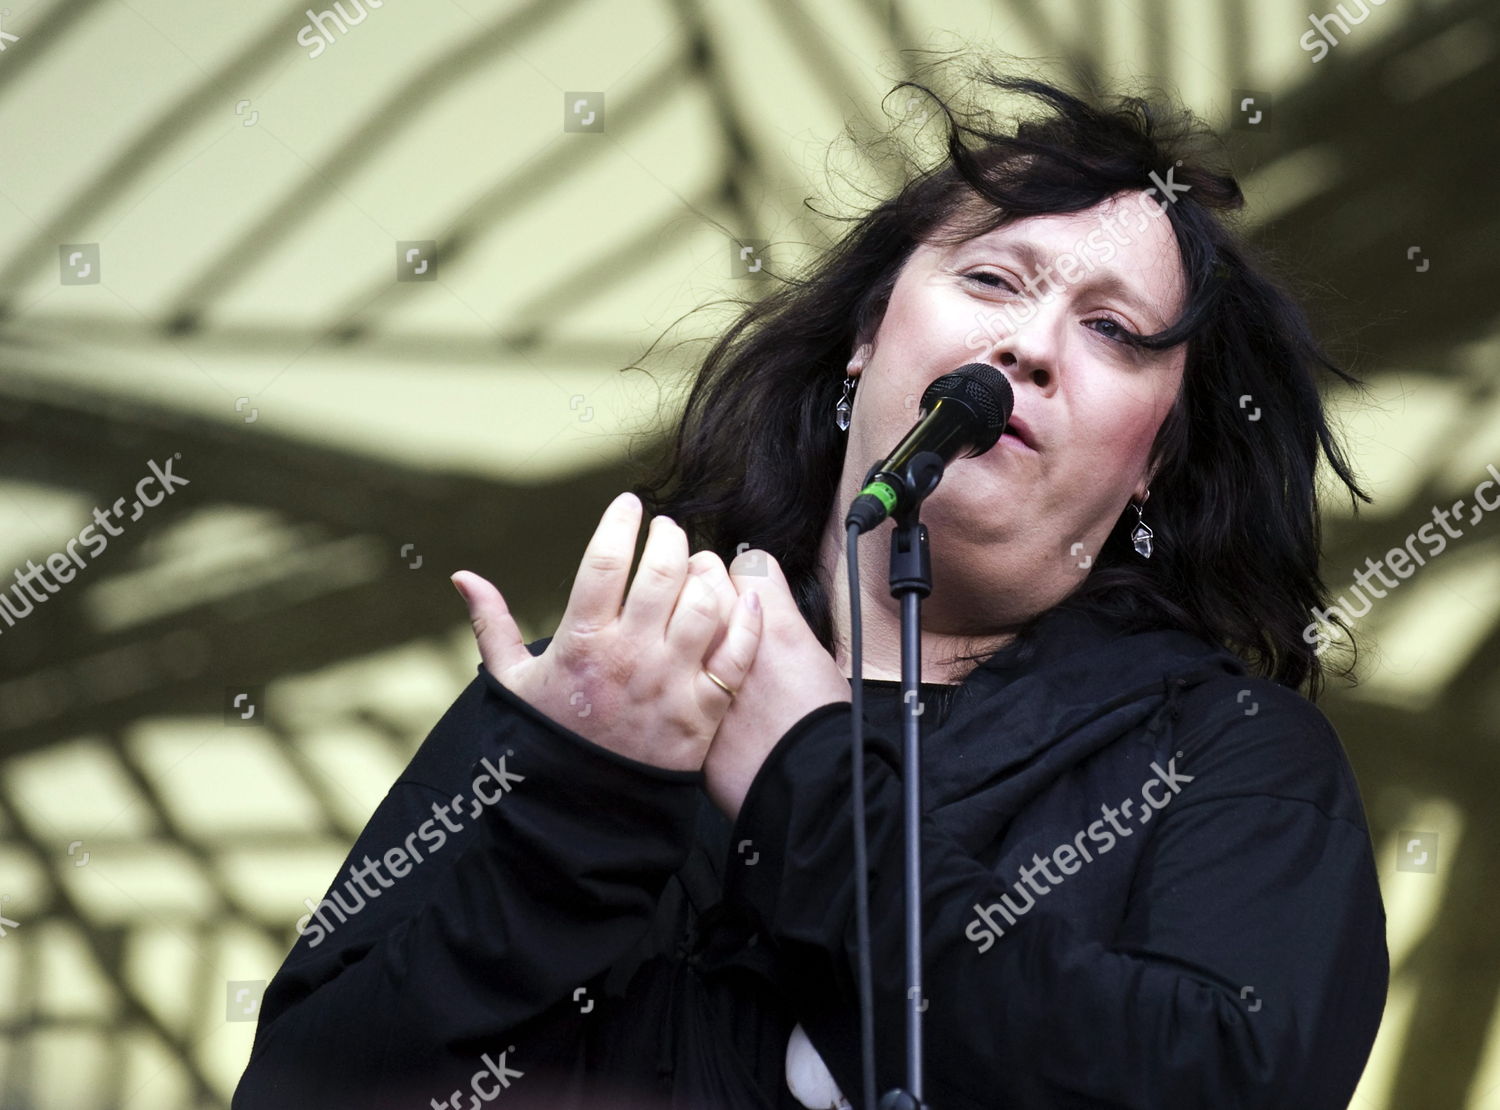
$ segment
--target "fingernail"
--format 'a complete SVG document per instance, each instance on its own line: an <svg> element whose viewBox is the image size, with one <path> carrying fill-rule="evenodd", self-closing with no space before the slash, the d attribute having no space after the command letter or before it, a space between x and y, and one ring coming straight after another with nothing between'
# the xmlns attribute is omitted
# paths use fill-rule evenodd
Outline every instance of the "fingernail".
<svg viewBox="0 0 1500 1110"><path fill-rule="evenodd" d="M746 606L752 613L759 613L761 609L760 601L757 593L752 590L745 595L745 600Z"/></svg>

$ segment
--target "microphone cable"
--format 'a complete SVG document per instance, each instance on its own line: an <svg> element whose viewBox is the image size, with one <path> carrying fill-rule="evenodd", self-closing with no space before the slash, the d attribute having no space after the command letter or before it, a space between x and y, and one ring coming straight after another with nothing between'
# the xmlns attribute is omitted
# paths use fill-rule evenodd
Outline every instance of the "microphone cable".
<svg viewBox="0 0 1500 1110"><path fill-rule="evenodd" d="M865 818L865 797L863 723L862 640L857 543L860 533L859 525L852 524L847 527L846 552L849 597L852 718L851 725L851 783L855 884L856 943L860 1018L861 1070L864 1108L875 1110L874 1017L868 894L867 833Z"/></svg>

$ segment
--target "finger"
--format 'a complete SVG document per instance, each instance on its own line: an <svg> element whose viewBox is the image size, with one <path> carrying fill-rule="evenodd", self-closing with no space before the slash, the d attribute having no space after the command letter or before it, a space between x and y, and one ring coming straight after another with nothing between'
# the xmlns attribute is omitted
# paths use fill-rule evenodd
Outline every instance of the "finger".
<svg viewBox="0 0 1500 1110"><path fill-rule="evenodd" d="M711 589L703 583L701 575L688 576L665 632L668 655L676 666L694 671L701 669L705 657L721 626L719 604Z"/></svg>
<svg viewBox="0 0 1500 1110"><path fill-rule="evenodd" d="M481 656L487 670L498 679L514 665L532 657L500 591L491 583L477 574L461 569L450 578L465 601Z"/></svg>
<svg viewBox="0 0 1500 1110"><path fill-rule="evenodd" d="M686 580L689 561L687 536L677 524L664 515L652 519L646 544L620 616L620 629L624 636L641 638L642 643L659 642L664 635L669 619Z"/></svg>
<svg viewBox="0 0 1500 1110"><path fill-rule="evenodd" d="M709 588L718 603L720 622L719 636L721 636L731 617L738 598L738 594L720 557L712 551L701 551L690 557L688 570L689 576L698 576L705 586Z"/></svg>
<svg viewBox="0 0 1500 1110"><path fill-rule="evenodd" d="M627 492L617 496L606 509L583 555L559 629L588 633L603 627L618 618L627 583L642 512L642 504L635 495Z"/></svg>
<svg viewBox="0 0 1500 1110"><path fill-rule="evenodd" d="M763 615L757 590L751 588L739 598L721 642L710 652L704 663L704 668L719 677L733 692L741 689L753 663L762 640ZM700 675L700 686L711 687L725 698L730 697L705 675Z"/></svg>
<svg viewBox="0 0 1500 1110"><path fill-rule="evenodd" d="M764 603L777 607L783 600L793 605L790 587L779 564L768 552L758 549L748 549L738 554L730 564L727 571L737 592L742 594L752 589L760 594Z"/></svg>

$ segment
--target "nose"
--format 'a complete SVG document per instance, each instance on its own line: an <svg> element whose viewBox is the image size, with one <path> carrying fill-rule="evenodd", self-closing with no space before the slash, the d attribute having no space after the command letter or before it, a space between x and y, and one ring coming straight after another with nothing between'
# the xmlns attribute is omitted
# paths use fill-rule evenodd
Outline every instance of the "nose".
<svg viewBox="0 0 1500 1110"><path fill-rule="evenodd" d="M1052 380L1051 372L1036 359L1026 359L1009 349L1001 349L995 359L999 366L1015 384L1027 380L1045 393L1049 390Z"/></svg>
<svg viewBox="0 0 1500 1110"><path fill-rule="evenodd" d="M1016 388L1025 383L1044 393L1051 392L1055 385L1055 351L1047 341L1047 328L1041 324L1029 328L1021 327L1014 333L1001 339L992 350L992 363L1001 369Z"/></svg>
<svg viewBox="0 0 1500 1110"><path fill-rule="evenodd" d="M1057 313L1062 311L1063 305L1050 305L1044 300L1028 298L1027 303L1031 310L1029 316L1012 315L1004 333L995 338L987 360L1001 369L1016 388L1025 383L1045 393L1055 389L1058 351L1058 328L1062 325Z"/></svg>

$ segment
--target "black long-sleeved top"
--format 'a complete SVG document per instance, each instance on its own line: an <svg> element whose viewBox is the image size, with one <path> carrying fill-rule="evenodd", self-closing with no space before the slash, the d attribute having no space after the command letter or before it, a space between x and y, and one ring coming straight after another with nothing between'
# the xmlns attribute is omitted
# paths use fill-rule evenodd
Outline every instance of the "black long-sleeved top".
<svg viewBox="0 0 1500 1110"><path fill-rule="evenodd" d="M1237 659L1181 632L1120 633L1095 619L1059 609L952 689L924 692L923 808L926 1100L932 1108L1344 1108L1380 1024L1388 974L1382 905L1358 789L1334 729L1300 693L1248 675ZM847 1097L860 1100L847 703L819 707L782 736L753 782L734 827L706 800L700 774L659 769L613 754L525 704L483 668L435 727L360 836L318 917L304 918L297 943L266 992L252 1057L233 1108L673 1107L796 1110L783 1074L788 1033L800 1022ZM866 684L866 777L879 1091L904 1079L898 706L890 684Z"/></svg>

